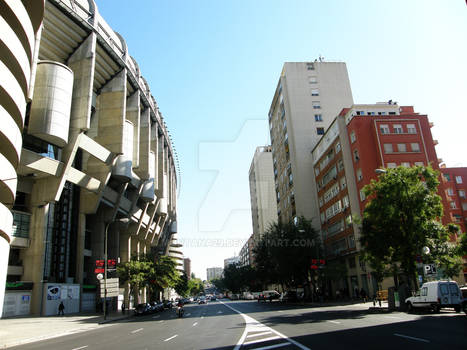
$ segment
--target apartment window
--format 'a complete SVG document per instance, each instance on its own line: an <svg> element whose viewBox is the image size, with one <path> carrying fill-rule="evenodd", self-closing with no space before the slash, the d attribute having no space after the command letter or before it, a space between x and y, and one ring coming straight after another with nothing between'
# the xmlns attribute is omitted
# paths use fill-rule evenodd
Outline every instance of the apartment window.
<svg viewBox="0 0 467 350"><path fill-rule="evenodd" d="M354 235L350 235L348 238L348 242L349 248L355 248L355 242Z"/></svg>
<svg viewBox="0 0 467 350"><path fill-rule="evenodd" d="M461 176L456 176L455 180L456 178L456 181L457 184L462 184L463 183L462 178Z"/></svg>
<svg viewBox="0 0 467 350"><path fill-rule="evenodd" d="M340 170L344 169L344 164L342 159L339 159L338 162L338 171L342 171Z"/></svg>
<svg viewBox="0 0 467 350"><path fill-rule="evenodd" d="M412 152L420 152L420 147L419 143L411 143L411 146Z"/></svg>
<svg viewBox="0 0 467 350"><path fill-rule="evenodd" d="M323 201L323 197L321 197L323 196L319 197L319 207L322 207L324 203Z"/></svg>
<svg viewBox="0 0 467 350"><path fill-rule="evenodd" d="M335 151L336 155L341 149L341 146L339 142L338 142L335 147Z"/></svg>
<svg viewBox="0 0 467 350"><path fill-rule="evenodd" d="M382 146L384 146L384 152L387 153L393 153L393 145L388 143L386 143Z"/></svg>
<svg viewBox="0 0 467 350"><path fill-rule="evenodd" d="M316 167L315 170L315 176L318 176L320 171L319 167Z"/></svg>
<svg viewBox="0 0 467 350"><path fill-rule="evenodd" d="M354 143L356 140L355 132L353 130L350 134L350 137L351 143Z"/></svg>
<svg viewBox="0 0 467 350"><path fill-rule="evenodd" d="M443 174L443 178L444 177L446 181L452 181L450 179L450 175L448 174Z"/></svg>
<svg viewBox="0 0 467 350"><path fill-rule="evenodd" d="M393 127L394 133L398 134L402 134L403 132L402 125L398 124L394 124Z"/></svg>
<svg viewBox="0 0 467 350"><path fill-rule="evenodd" d="M360 200L363 202L366 198L366 196L363 190L360 190Z"/></svg>
<svg viewBox="0 0 467 350"><path fill-rule="evenodd" d="M414 165L417 166L424 166L424 163L422 162L415 162Z"/></svg>
<svg viewBox="0 0 467 350"><path fill-rule="evenodd" d="M448 188L447 190L447 194L451 196L454 195L454 192L452 188Z"/></svg>
<svg viewBox="0 0 467 350"><path fill-rule="evenodd" d="M307 70L314 70L314 65L311 61L310 63L307 63Z"/></svg>
<svg viewBox="0 0 467 350"><path fill-rule="evenodd" d="M326 213L322 212L320 214L321 223L324 224L325 222L325 214Z"/></svg>
<svg viewBox="0 0 467 350"><path fill-rule="evenodd" d="M410 163L408 162L402 162L401 165L403 167L409 168L410 167Z"/></svg>
<svg viewBox="0 0 467 350"><path fill-rule="evenodd" d="M467 211L467 203L462 203L462 209L465 211Z"/></svg>
<svg viewBox="0 0 467 350"><path fill-rule="evenodd" d="M456 203L453 201L451 201L450 204L451 209L456 209L457 207L456 208Z"/></svg>
<svg viewBox="0 0 467 350"><path fill-rule="evenodd" d="M397 167L396 163L390 162L392 163L387 163L387 168L396 168Z"/></svg>
<svg viewBox="0 0 467 350"><path fill-rule="evenodd" d="M390 133L389 126L387 125L382 124L381 126L380 124L380 130L381 134L388 134Z"/></svg>
<svg viewBox="0 0 467 350"><path fill-rule="evenodd" d="M407 129L407 132L410 134L416 134L416 129L415 124L408 124L406 125Z"/></svg>
<svg viewBox="0 0 467 350"><path fill-rule="evenodd" d="M361 181L363 178L362 174L362 170L361 169L357 169L356 173L357 175L357 181Z"/></svg>
<svg viewBox="0 0 467 350"><path fill-rule="evenodd" d="M354 150L354 158L355 162L358 162L359 160L359 155L358 150Z"/></svg>
<svg viewBox="0 0 467 350"><path fill-rule="evenodd" d="M317 89L312 89L311 91L311 95L314 96L319 96L319 90Z"/></svg>
<svg viewBox="0 0 467 350"><path fill-rule="evenodd" d="M323 121L322 114L316 114L314 115L315 121Z"/></svg>
<svg viewBox="0 0 467 350"><path fill-rule="evenodd" d="M320 102L318 101L313 101L312 104L313 109L321 109Z"/></svg>
<svg viewBox="0 0 467 350"><path fill-rule="evenodd" d="M324 128L322 127L318 127L317 129L316 127L317 134L320 135L324 135Z"/></svg>
<svg viewBox="0 0 467 350"><path fill-rule="evenodd" d="M349 198L347 195L342 198L343 206L345 208L349 207Z"/></svg>
<svg viewBox="0 0 467 350"><path fill-rule="evenodd" d="M343 176L340 180L340 185L342 190L346 188L346 178L344 177Z"/></svg>
<svg viewBox="0 0 467 350"><path fill-rule="evenodd" d="M459 193L459 197L462 198L466 198L465 195L465 191L463 190L459 190L458 193Z"/></svg>
<svg viewBox="0 0 467 350"><path fill-rule="evenodd" d="M406 152L406 144L397 144L398 153L399 152Z"/></svg>
<svg viewBox="0 0 467 350"><path fill-rule="evenodd" d="M313 84L316 83L317 83L317 77L315 76L309 76L309 83Z"/></svg>

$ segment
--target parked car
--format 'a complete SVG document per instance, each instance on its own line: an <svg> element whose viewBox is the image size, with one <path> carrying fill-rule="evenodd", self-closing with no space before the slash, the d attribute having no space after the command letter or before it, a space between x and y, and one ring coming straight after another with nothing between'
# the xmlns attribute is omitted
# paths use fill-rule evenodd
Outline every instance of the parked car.
<svg viewBox="0 0 467 350"><path fill-rule="evenodd" d="M171 309L173 307L173 303L169 300L165 300L163 303L165 309Z"/></svg>
<svg viewBox="0 0 467 350"><path fill-rule="evenodd" d="M267 291L262 291L258 298L258 302L260 301L264 301L268 300L272 302L272 300L281 298L280 297L280 293L274 290L265 290Z"/></svg>
<svg viewBox="0 0 467 350"><path fill-rule="evenodd" d="M298 295L296 291L287 291L280 297L280 301L285 302L296 302L299 300Z"/></svg>
<svg viewBox="0 0 467 350"><path fill-rule="evenodd" d="M408 312L412 312L416 308L420 308L430 309L435 312L439 312L441 308L454 308L457 313L461 311L462 296L459 287L455 281L434 281L424 283L420 289L414 296L410 297L405 300Z"/></svg>
<svg viewBox="0 0 467 350"><path fill-rule="evenodd" d="M151 305L147 303L142 303L137 305L134 311L136 315L140 316L143 315L150 314L152 311Z"/></svg>
<svg viewBox="0 0 467 350"><path fill-rule="evenodd" d="M207 302L205 297L200 297L198 301L198 304L206 304Z"/></svg>
<svg viewBox="0 0 467 350"><path fill-rule="evenodd" d="M211 296L210 300L212 301L216 301L217 300L216 296Z"/></svg>
<svg viewBox="0 0 467 350"><path fill-rule="evenodd" d="M161 302L151 302L150 304L154 312L159 312L164 310L164 304Z"/></svg>
<svg viewBox="0 0 467 350"><path fill-rule="evenodd" d="M462 295L462 309L466 314L467 316L467 285L465 285L461 287L460 288Z"/></svg>

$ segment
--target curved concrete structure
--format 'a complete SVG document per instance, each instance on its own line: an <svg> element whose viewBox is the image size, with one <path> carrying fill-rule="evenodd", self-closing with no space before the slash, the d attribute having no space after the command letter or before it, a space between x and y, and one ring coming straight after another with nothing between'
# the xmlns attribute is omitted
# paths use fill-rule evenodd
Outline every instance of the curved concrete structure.
<svg viewBox="0 0 467 350"><path fill-rule="evenodd" d="M152 249L158 254L167 254L177 217L176 206L177 172L176 159L166 124L148 83L142 75L143 70L129 53L131 44L111 28L101 16L93 0L60 0L34 1L0 0L2 15L0 19L0 73L2 77L0 89L0 115L7 120L0 125L0 203L0 255L4 259L3 249L9 243L16 259L11 261L9 280L32 282L30 310L32 314L47 314L54 307L40 301L44 280L62 283L97 285L92 261L104 258L104 232L108 233L108 256L125 262L133 255L149 253ZM15 230L11 231L12 221L10 211L14 202L22 215L15 214ZM5 279L8 262L0 263L2 284ZM15 310L9 306L3 316L15 316ZM95 310L92 306L79 304L82 310ZM30 113L26 116L26 105L31 102ZM49 237L52 229L55 239Z"/></svg>
<svg viewBox="0 0 467 350"><path fill-rule="evenodd" d="M31 77L35 65L36 35L41 25L44 11L44 1L38 0L32 4L11 0L0 0L0 77L0 118L2 122L0 126L0 258L0 316L2 315L6 276L8 267L8 260L12 231L13 217L10 211L16 196L17 178L16 170L18 166L21 153L22 137L27 102L29 97Z"/></svg>
<svg viewBox="0 0 467 350"><path fill-rule="evenodd" d="M31 106L30 118L29 122L28 133L57 146L62 147L68 143L68 139L73 86L73 73L71 69L61 63L50 61L40 61L37 66L33 100Z"/></svg>

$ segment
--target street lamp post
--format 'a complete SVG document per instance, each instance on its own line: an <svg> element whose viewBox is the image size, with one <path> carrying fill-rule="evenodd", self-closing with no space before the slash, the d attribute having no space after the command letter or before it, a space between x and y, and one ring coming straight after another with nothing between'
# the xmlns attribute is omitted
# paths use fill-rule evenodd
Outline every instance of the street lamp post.
<svg viewBox="0 0 467 350"><path fill-rule="evenodd" d="M107 222L105 227L104 240L104 301L103 306L104 316L104 320L106 320L107 312L107 279L108 259L108 229L110 225L111 222Z"/></svg>

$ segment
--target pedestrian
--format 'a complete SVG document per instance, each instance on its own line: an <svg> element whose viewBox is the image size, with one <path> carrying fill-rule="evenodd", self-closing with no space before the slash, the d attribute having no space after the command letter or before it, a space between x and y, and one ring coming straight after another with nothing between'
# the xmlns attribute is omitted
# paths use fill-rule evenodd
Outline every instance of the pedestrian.
<svg viewBox="0 0 467 350"><path fill-rule="evenodd" d="M125 314L125 308L126 310L125 302L122 302L121 308L122 310L122 314Z"/></svg>
<svg viewBox="0 0 467 350"><path fill-rule="evenodd" d="M366 303L367 299L366 290L365 292L364 288L361 288L360 293L361 298L362 298L364 303Z"/></svg>
<svg viewBox="0 0 467 350"><path fill-rule="evenodd" d="M65 307L63 303L63 301L61 302L60 303L58 307L58 315L63 315L64 317L64 311Z"/></svg>

